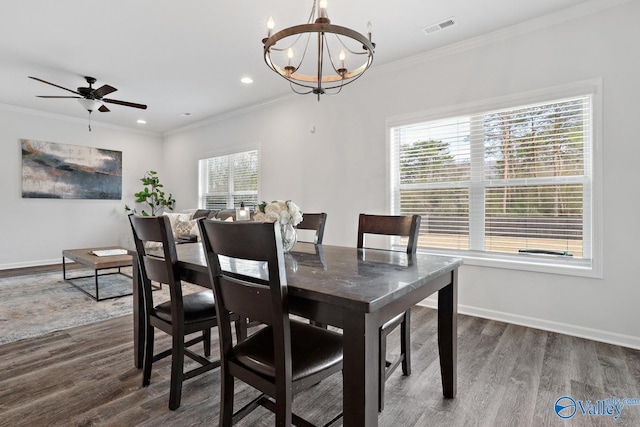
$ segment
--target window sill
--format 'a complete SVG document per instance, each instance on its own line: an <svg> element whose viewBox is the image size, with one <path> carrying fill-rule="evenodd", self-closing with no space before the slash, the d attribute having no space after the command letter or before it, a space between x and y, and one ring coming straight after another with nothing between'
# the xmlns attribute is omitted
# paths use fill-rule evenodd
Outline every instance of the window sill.
<svg viewBox="0 0 640 427"><path fill-rule="evenodd" d="M564 275L593 278L602 278L602 269L597 267L592 260L578 259L560 256L551 256L524 254L502 254L478 252L420 248L418 252L428 254L461 257L466 265L533 272Z"/></svg>

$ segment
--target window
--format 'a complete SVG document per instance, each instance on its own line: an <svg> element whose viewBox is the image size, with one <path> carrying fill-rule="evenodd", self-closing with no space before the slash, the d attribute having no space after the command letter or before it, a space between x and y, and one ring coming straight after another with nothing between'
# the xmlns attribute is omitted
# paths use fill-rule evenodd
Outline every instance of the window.
<svg viewBox="0 0 640 427"><path fill-rule="evenodd" d="M199 160L199 208L204 209L225 209L237 207L242 202L248 205L256 205L258 190L258 150L253 150L242 152Z"/></svg>
<svg viewBox="0 0 640 427"><path fill-rule="evenodd" d="M565 266L591 269L593 256L593 130L593 93L440 119L390 126L391 170L391 212L395 214L422 214L419 246L433 252L461 254L468 257L513 263Z"/></svg>

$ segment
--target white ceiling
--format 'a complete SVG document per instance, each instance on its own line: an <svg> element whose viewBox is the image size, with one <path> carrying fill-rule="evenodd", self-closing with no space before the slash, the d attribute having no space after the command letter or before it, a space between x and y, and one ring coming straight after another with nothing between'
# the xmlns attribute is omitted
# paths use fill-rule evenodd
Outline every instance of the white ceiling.
<svg viewBox="0 0 640 427"><path fill-rule="evenodd" d="M266 34L266 19L273 15L277 30L305 22L313 0L235 0L223 2L218 0L0 0L0 103L20 107L84 119L88 115L74 99L41 99L35 95L73 95L63 90L26 78L32 76L72 89L87 85L82 76L97 77L96 88L106 83L119 89L106 97L149 105L146 111L110 104L108 113L93 113L92 121L163 133L230 111L289 94L289 85L267 68L263 61L261 40ZM581 3L587 0L350 0L328 0L328 12L333 24L350 27L364 33L369 20L373 25L373 40L377 45L372 69L377 66L490 32ZM422 28L455 17L457 25L427 36ZM242 76L250 76L255 82L248 86L239 82ZM137 119L146 119L147 125L136 124ZM317 102L310 94L309 102Z"/></svg>

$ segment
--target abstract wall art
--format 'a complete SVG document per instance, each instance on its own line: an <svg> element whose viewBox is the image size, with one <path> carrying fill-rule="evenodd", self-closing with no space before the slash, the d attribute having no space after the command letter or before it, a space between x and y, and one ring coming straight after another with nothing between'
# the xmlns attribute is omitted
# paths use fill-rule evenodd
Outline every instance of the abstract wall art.
<svg viewBox="0 0 640 427"><path fill-rule="evenodd" d="M91 199L105 199L116 200L122 198L122 152L110 150L26 139L21 139L22 155L22 198Z"/></svg>

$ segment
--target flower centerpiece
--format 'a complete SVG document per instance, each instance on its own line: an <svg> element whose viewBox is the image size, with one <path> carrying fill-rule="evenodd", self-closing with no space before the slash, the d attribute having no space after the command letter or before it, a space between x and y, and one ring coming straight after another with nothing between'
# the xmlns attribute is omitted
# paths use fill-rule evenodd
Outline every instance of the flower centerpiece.
<svg viewBox="0 0 640 427"><path fill-rule="evenodd" d="M284 252L289 252L296 242L297 238L295 227L301 222L303 217L299 207L290 200L284 201L280 200L276 200L269 203L263 201L256 206L256 213L254 217L254 221L279 221L281 232Z"/></svg>

